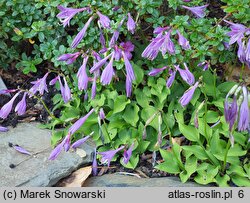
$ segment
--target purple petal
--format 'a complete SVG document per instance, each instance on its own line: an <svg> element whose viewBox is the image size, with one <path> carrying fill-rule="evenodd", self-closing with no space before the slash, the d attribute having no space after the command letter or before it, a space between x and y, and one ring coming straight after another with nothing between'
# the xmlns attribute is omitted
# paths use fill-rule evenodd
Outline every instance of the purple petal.
<svg viewBox="0 0 250 203"><path fill-rule="evenodd" d="M4 118L3 119L7 118L11 111L13 104L15 100L19 94L19 92L15 94L13 98L0 109L0 118Z"/></svg>
<svg viewBox="0 0 250 203"><path fill-rule="evenodd" d="M113 63L114 55L113 53L109 63L108 64L103 71L101 77L101 83L104 85L110 84L111 81L114 74Z"/></svg>
<svg viewBox="0 0 250 203"><path fill-rule="evenodd" d="M97 12L97 13L99 17L100 22L103 27L109 29L110 27L110 19L109 18L98 11Z"/></svg>
<svg viewBox="0 0 250 203"><path fill-rule="evenodd" d="M26 98L27 92L25 92L21 101L17 104L15 108L15 113L16 111L19 116L24 114L26 110Z"/></svg>
<svg viewBox="0 0 250 203"><path fill-rule="evenodd" d="M166 69L168 67L166 66L165 66L161 68L156 68L151 70L148 74L150 76L155 76L159 73Z"/></svg>
<svg viewBox="0 0 250 203"><path fill-rule="evenodd" d="M78 140L71 145L72 148L75 149L82 145L82 144L86 142L87 139L89 139L90 135L87 136L83 138Z"/></svg>
<svg viewBox="0 0 250 203"><path fill-rule="evenodd" d="M13 148L17 151L23 154L32 155L32 154L25 149L19 146L15 145L13 145Z"/></svg>
<svg viewBox="0 0 250 203"><path fill-rule="evenodd" d="M133 35L136 27L136 24L134 20L132 18L130 13L128 13L128 17L127 26L128 31L130 31Z"/></svg>
<svg viewBox="0 0 250 203"><path fill-rule="evenodd" d="M7 132L9 129L5 127L0 126L0 132Z"/></svg>
<svg viewBox="0 0 250 203"><path fill-rule="evenodd" d="M72 42L71 47L72 48L76 48L77 46L83 38L85 36L87 28L88 28L90 24L93 19L93 16L91 16L86 23L83 28L76 36Z"/></svg>
<svg viewBox="0 0 250 203"><path fill-rule="evenodd" d="M191 100L195 91L198 86L199 82L196 82L194 86L190 87L183 95L180 99L179 101L182 106L185 107Z"/></svg>

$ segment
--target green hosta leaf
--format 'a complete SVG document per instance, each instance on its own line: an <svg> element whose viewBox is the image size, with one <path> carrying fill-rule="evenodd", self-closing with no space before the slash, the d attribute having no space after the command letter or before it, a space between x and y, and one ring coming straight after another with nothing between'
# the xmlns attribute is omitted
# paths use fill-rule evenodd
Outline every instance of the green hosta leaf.
<svg viewBox="0 0 250 203"><path fill-rule="evenodd" d="M199 141L199 134L198 130L194 127L193 126L189 126L179 123L179 127L180 131L188 140L196 142Z"/></svg>
<svg viewBox="0 0 250 203"><path fill-rule="evenodd" d="M178 162L173 153L173 152L160 149L160 153L164 160L164 162L160 164L155 167L156 168L163 171L170 173L176 174L180 172L180 170Z"/></svg>
<svg viewBox="0 0 250 203"><path fill-rule="evenodd" d="M227 170L227 174L232 175L237 175L243 177L247 177L248 179L248 175L241 166L237 165L231 165L229 169Z"/></svg>
<svg viewBox="0 0 250 203"><path fill-rule="evenodd" d="M136 79L135 80L135 84L138 85L143 81L144 73L143 69L141 68L136 64L131 64L133 65L133 69L135 74Z"/></svg>
<svg viewBox="0 0 250 203"><path fill-rule="evenodd" d="M222 176L221 177L219 173L215 178L216 179L216 183L220 186L218 187L226 187L230 186L228 184L229 179L230 181L230 177L226 174Z"/></svg>
<svg viewBox="0 0 250 203"><path fill-rule="evenodd" d="M127 98L125 95L120 95L122 96L118 96L114 101L114 107L113 114L123 111L125 109L126 105L130 103L130 100L128 99Z"/></svg>
<svg viewBox="0 0 250 203"><path fill-rule="evenodd" d="M136 127L137 123L139 119L138 113L139 111L139 107L135 104L129 104L128 106L127 104L125 111L123 115L123 119L128 123L133 126Z"/></svg>
<svg viewBox="0 0 250 203"><path fill-rule="evenodd" d="M216 123L220 118L219 113L214 111L208 111L207 114L207 123Z"/></svg>
<svg viewBox="0 0 250 203"><path fill-rule="evenodd" d="M158 110L154 107L150 106L146 108L143 108L141 112L141 117L145 123L146 123L148 119L154 115ZM158 130L158 119L156 118L158 118L156 115L155 117L149 125L153 127L157 130Z"/></svg>
<svg viewBox="0 0 250 203"><path fill-rule="evenodd" d="M140 106L144 108L149 106L149 99L144 93L141 89L136 89L134 92L134 93L136 96L136 100Z"/></svg>
<svg viewBox="0 0 250 203"><path fill-rule="evenodd" d="M183 183L187 181L194 172L196 172L197 166L197 158L195 156L191 156L186 160L185 167L185 171L182 171L180 174L181 181L183 182Z"/></svg>
<svg viewBox="0 0 250 203"><path fill-rule="evenodd" d="M248 178L236 175L232 177L232 179L233 183L240 187L250 187L250 179Z"/></svg>
<svg viewBox="0 0 250 203"><path fill-rule="evenodd" d="M101 96L97 95L96 95L95 99L94 99L90 101L91 105L91 106L95 107L99 107L103 106L105 102L105 98L104 94L99 95Z"/></svg>
<svg viewBox="0 0 250 203"><path fill-rule="evenodd" d="M182 149L178 144L174 143L173 146L172 151L173 149L173 154L175 157L180 167L180 168L184 168L184 166L181 159L181 151Z"/></svg>
<svg viewBox="0 0 250 203"><path fill-rule="evenodd" d="M236 156L236 157L240 156L244 156L247 152L246 150L241 150L243 149L239 146L241 145L235 144L234 147L231 147L228 152L228 156Z"/></svg>
<svg viewBox="0 0 250 203"><path fill-rule="evenodd" d="M200 146L196 145L191 145L193 146L182 146L183 150L191 152L199 159L204 160L208 159L208 157L205 150Z"/></svg>
<svg viewBox="0 0 250 203"><path fill-rule="evenodd" d="M218 167L212 165L208 165L207 170L197 170L198 174L194 179L197 183L204 185L214 182L216 182L215 176L217 175L219 170L218 171Z"/></svg>
<svg viewBox="0 0 250 203"><path fill-rule="evenodd" d="M51 138L51 144L54 146L60 141L65 134L65 132L63 131L53 131Z"/></svg>
<svg viewBox="0 0 250 203"><path fill-rule="evenodd" d="M205 122L204 118L200 118L198 119L199 127L198 129L200 134L201 134L206 138L207 142L209 142L211 137L212 137L212 132L213 132L209 125L205 124L204 120Z"/></svg>
<svg viewBox="0 0 250 203"><path fill-rule="evenodd" d="M139 161L139 155L134 156L132 155L128 163L126 164L124 164L123 159L123 158L120 159L120 163L125 167L131 169L135 169Z"/></svg>

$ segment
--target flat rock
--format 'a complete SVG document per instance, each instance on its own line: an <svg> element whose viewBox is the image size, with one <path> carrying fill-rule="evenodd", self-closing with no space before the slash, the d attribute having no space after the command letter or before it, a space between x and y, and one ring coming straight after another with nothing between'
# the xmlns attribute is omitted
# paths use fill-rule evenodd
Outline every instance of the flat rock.
<svg viewBox="0 0 250 203"><path fill-rule="evenodd" d="M118 174L108 174L102 176L96 177L92 177L86 180L83 186L84 187L201 187L198 184L191 182L182 183L177 177L171 177L151 178L139 178L135 176L124 175Z"/></svg>
<svg viewBox="0 0 250 203"><path fill-rule="evenodd" d="M50 143L51 134L51 130L42 129L38 128L38 123L23 123L14 128L10 128L9 132L0 133L0 162L1 166L0 173L0 187L7 186L11 187L14 186L24 186L41 187L52 186L61 179L69 175L81 166L92 161L91 155L94 151L94 148L87 143L82 145L81 147L86 153L86 157L81 157L76 153L72 151L64 152L64 151L53 161L47 160L52 150ZM37 154L32 156L21 154L8 145L9 142L21 146L33 154L40 152ZM17 165L16 167L11 169L8 165L13 164Z"/></svg>
<svg viewBox="0 0 250 203"><path fill-rule="evenodd" d="M0 90L2 90L7 89L7 88L0 75ZM7 95L11 96L10 95L9 92Z"/></svg>

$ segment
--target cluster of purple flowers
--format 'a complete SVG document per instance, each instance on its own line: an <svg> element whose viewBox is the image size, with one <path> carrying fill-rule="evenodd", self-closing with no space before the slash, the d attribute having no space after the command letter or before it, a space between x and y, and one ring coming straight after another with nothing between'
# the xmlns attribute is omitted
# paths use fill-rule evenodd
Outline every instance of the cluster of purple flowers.
<svg viewBox="0 0 250 203"><path fill-rule="evenodd" d="M150 60L154 60L157 56L159 52L161 52L163 56L168 52L168 54L173 55L175 54L175 46L172 40L171 39L172 28L167 26L168 27L159 27L155 28L154 32L157 36L151 40L151 42L145 49L142 54L142 57L147 58ZM181 34L179 30L176 30L176 32L178 36L178 42L181 47L185 50L189 49L191 48L188 40Z"/></svg>
<svg viewBox="0 0 250 203"><path fill-rule="evenodd" d="M241 24L238 24L230 22L225 20L225 22L229 24L230 26L231 31L226 34L230 37L229 45L236 43L238 44L238 50L237 55L240 61L244 64L245 63L250 69L250 41L249 37L250 33L250 28L248 28L245 26Z"/></svg>
<svg viewBox="0 0 250 203"><path fill-rule="evenodd" d="M233 135L232 135L235 125L237 125L237 126L238 131L245 131L250 129L250 112L248 103L249 101L249 91L248 91L246 86L244 84L243 86L239 85L235 85L228 93L225 100L224 107L225 121L229 124L230 138L232 144L232 146L234 142ZM232 101L230 101L230 97L232 97Z"/></svg>
<svg viewBox="0 0 250 203"><path fill-rule="evenodd" d="M96 13L99 18L98 20L98 24L100 28L100 41L103 48L101 49L99 53L93 52L92 53L94 63L93 67L89 71L89 73L94 74L93 81L91 98L93 99L96 93L96 82L98 77L100 77L100 82L104 85L110 84L115 73L113 66L114 60L117 61L123 59L125 65L126 73L126 95L130 98L132 91L132 84L135 79L134 71L130 62L132 55L131 53L134 49L134 45L130 41L126 42L121 42L118 46L116 43L118 39L119 35L119 30L125 19L125 16L119 24L118 28L114 32L112 37L109 43L109 47L107 49L105 39L102 32L102 28L105 29L109 29L111 28L110 24L111 22L109 18L101 13L102 12L97 11ZM86 68L89 56L86 54L82 54L83 58L83 63L79 70L77 74L78 82L78 86L79 90L87 90L88 86L88 81L92 79L88 77ZM58 8L62 11L56 16L59 18L63 21L63 20L67 19L67 26L70 20L76 13L87 10L87 11L91 12L91 10L87 8L76 9L59 6ZM96 15L92 15L86 23L83 28L76 36L73 41L71 45L72 48L76 48L86 34L86 31L90 24L94 19ZM68 64L72 64L81 54L80 52L71 53L61 55L58 59L60 61L64 61ZM132 17L130 13L127 13L127 28L133 35L136 28L136 24ZM107 62L107 66L103 69L102 74L100 70ZM104 58L101 58L100 54L104 54Z"/></svg>

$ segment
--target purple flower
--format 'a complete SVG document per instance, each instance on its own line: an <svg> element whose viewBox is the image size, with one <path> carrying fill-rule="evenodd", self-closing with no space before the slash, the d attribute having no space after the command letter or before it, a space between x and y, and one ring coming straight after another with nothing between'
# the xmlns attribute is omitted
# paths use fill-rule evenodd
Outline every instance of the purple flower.
<svg viewBox="0 0 250 203"><path fill-rule="evenodd" d="M150 60L154 60L157 56L162 45L164 41L164 36L163 38L162 33L161 33L159 34L158 34L156 38L153 38L150 44L146 47L141 56L145 58L148 58Z"/></svg>
<svg viewBox="0 0 250 203"><path fill-rule="evenodd" d="M165 36L164 38L165 38L164 42L163 43L160 48L160 49L162 53L162 55L165 55L167 51L170 55L176 54L175 53L175 48L174 44L170 38L172 30L169 30Z"/></svg>
<svg viewBox="0 0 250 203"><path fill-rule="evenodd" d="M166 83L166 85L169 89L171 87L175 79L176 71L174 71L171 69L169 69L169 75L170 75Z"/></svg>
<svg viewBox="0 0 250 203"><path fill-rule="evenodd" d="M97 78L99 74L96 72L98 71L94 72L94 77L91 90L91 99L94 99L96 95L96 84Z"/></svg>
<svg viewBox="0 0 250 203"><path fill-rule="evenodd" d="M110 61L103 71L101 77L101 83L104 85L110 84L111 81L114 74L113 64L114 54L114 52L111 57Z"/></svg>
<svg viewBox="0 0 250 203"><path fill-rule="evenodd" d="M70 148L70 139L71 135L69 132L66 137L63 139L66 141L63 141L64 145L63 146L66 153Z"/></svg>
<svg viewBox="0 0 250 203"><path fill-rule="evenodd" d="M246 56L245 55L246 61L249 61L250 63L250 40L249 38L245 52Z"/></svg>
<svg viewBox="0 0 250 203"><path fill-rule="evenodd" d="M17 89L13 89L9 90L7 89L3 89L1 90L0 91L0 95L3 94L7 94L12 93L17 91Z"/></svg>
<svg viewBox="0 0 250 203"><path fill-rule="evenodd" d="M57 76L49 82L49 85L54 85L57 81L59 78L59 76Z"/></svg>
<svg viewBox="0 0 250 203"><path fill-rule="evenodd" d="M75 149L82 145L82 144L86 142L87 139L89 139L90 135L87 136L83 138L78 140L71 145L72 148Z"/></svg>
<svg viewBox="0 0 250 203"><path fill-rule="evenodd" d="M122 53L124 60L126 70L127 76L125 77L129 77L131 81L135 80L135 77L134 72L132 66L127 57L125 53L126 52L122 52Z"/></svg>
<svg viewBox="0 0 250 203"><path fill-rule="evenodd" d="M100 154L102 156L101 161L103 164L106 164L106 162L109 168L110 164L110 163L113 158L117 152L118 152L124 148L124 146L121 146L121 147L115 150L111 150L104 152L98 152L98 154Z"/></svg>
<svg viewBox="0 0 250 203"><path fill-rule="evenodd" d="M72 54L68 53L69 54L64 54L57 58L59 59L56 60L61 61L67 61L65 62L69 65L73 63L81 53L80 52L76 52Z"/></svg>
<svg viewBox="0 0 250 203"><path fill-rule="evenodd" d="M10 113L14 102L18 95L19 95L19 91L18 93L16 93L12 99L1 108L0 113L0 117L4 119L7 118L7 117Z"/></svg>
<svg viewBox="0 0 250 203"><path fill-rule="evenodd" d="M57 19L58 17L63 24L63 27L69 26L70 22L70 21L74 16L75 15L80 12L85 10L89 10L89 8L88 7L76 9L72 8L67 8L60 5L57 8L61 11L58 15L57 13Z"/></svg>
<svg viewBox="0 0 250 203"><path fill-rule="evenodd" d="M128 17L127 26L128 31L130 31L133 35L136 27L136 24L134 20L132 18L130 13L128 13Z"/></svg>
<svg viewBox="0 0 250 203"><path fill-rule="evenodd" d="M151 70L148 74L150 76L155 76L159 73L166 69L168 67L166 66L165 66L161 68L155 68Z"/></svg>
<svg viewBox="0 0 250 203"><path fill-rule="evenodd" d="M13 148L17 151L23 154L29 155L33 155L25 149L17 145L13 145Z"/></svg>
<svg viewBox="0 0 250 203"><path fill-rule="evenodd" d="M67 137L65 137L64 140L53 149L48 159L51 160L55 160L61 152L66 141Z"/></svg>
<svg viewBox="0 0 250 203"><path fill-rule="evenodd" d="M122 50L116 45L114 45L114 58L117 62L118 61L121 59L122 55L121 51L122 53Z"/></svg>
<svg viewBox="0 0 250 203"><path fill-rule="evenodd" d="M186 91L180 99L179 101L183 108L184 107L191 101L191 100L195 91L198 86L199 82L196 82L195 84Z"/></svg>
<svg viewBox="0 0 250 203"><path fill-rule="evenodd" d="M93 176L97 176L98 172L98 165L97 164L96 153L97 155L96 148L93 156L92 171Z"/></svg>
<svg viewBox="0 0 250 203"><path fill-rule="evenodd" d="M48 71L44 76L44 77L39 79L36 81L31 82L32 85L33 83L33 85L29 91L34 94L39 91L40 95L43 95L45 90L47 93L48 91L46 81L47 77L49 73Z"/></svg>
<svg viewBox="0 0 250 203"><path fill-rule="evenodd" d="M76 48L77 46L83 38L85 36L87 28L88 28L90 24L93 19L93 16L91 16L86 23L83 28L76 36L72 42L71 47L72 48Z"/></svg>
<svg viewBox="0 0 250 203"><path fill-rule="evenodd" d="M95 71L100 69L106 62L113 54L112 52L111 54L110 54L104 58L100 60L96 63L94 65L90 70L90 73L96 72Z"/></svg>
<svg viewBox="0 0 250 203"><path fill-rule="evenodd" d="M229 130L232 131L233 126L235 123L237 119L238 111L237 101L236 97L233 98L233 102L231 103L228 102L228 97L227 95L224 105L224 113L226 122L229 123Z"/></svg>
<svg viewBox="0 0 250 203"><path fill-rule="evenodd" d="M88 76L86 70L87 63L88 59L88 56L84 57L82 66L80 68L78 71L77 75L78 81L78 89L81 90L87 90L88 82Z"/></svg>
<svg viewBox="0 0 250 203"><path fill-rule="evenodd" d="M7 132L8 130L8 128L0 126L0 132Z"/></svg>
<svg viewBox="0 0 250 203"><path fill-rule="evenodd" d="M178 38L178 42L181 47L185 50L190 49L191 48L189 44L189 41L182 35L181 34L177 29Z"/></svg>
<svg viewBox="0 0 250 203"><path fill-rule="evenodd" d="M205 10L208 5L207 3L206 5L194 7L181 6L184 8L192 12L196 17L201 18L205 17L206 13L205 14Z"/></svg>
<svg viewBox="0 0 250 203"><path fill-rule="evenodd" d="M21 101L17 104L15 108L15 113L16 111L19 116L24 114L26 110L26 98L27 92L25 92Z"/></svg>
<svg viewBox="0 0 250 203"><path fill-rule="evenodd" d="M130 59L131 61L132 56L131 52L135 51L134 50L134 46L131 41L126 41L128 42L122 42L120 43L120 47L121 47L125 54L129 61Z"/></svg>
<svg viewBox="0 0 250 203"><path fill-rule="evenodd" d="M240 40L237 41L239 47L238 48L237 55L239 59L242 63L244 63L246 58L245 52L245 48L243 42Z"/></svg>
<svg viewBox="0 0 250 203"><path fill-rule="evenodd" d="M105 114L103 108L100 108L99 115L100 119L104 120L105 118Z"/></svg>
<svg viewBox="0 0 250 203"><path fill-rule="evenodd" d="M247 30L247 29L244 25L240 24L237 24L224 20L226 23L230 24L231 31L226 34L230 37L229 45L231 45L240 40L241 41L244 36L244 34Z"/></svg>
<svg viewBox="0 0 250 203"><path fill-rule="evenodd" d="M132 92L132 82L130 78L128 77L126 77L126 96L129 97L131 96Z"/></svg>
<svg viewBox="0 0 250 203"><path fill-rule="evenodd" d="M100 28L100 38L99 39L102 46L103 47L105 47L106 43L102 30Z"/></svg>
<svg viewBox="0 0 250 203"><path fill-rule="evenodd" d="M179 65L176 66L175 64L176 71L177 70L178 70L182 78L187 84L192 85L194 84L195 80L194 76L189 70L185 62L184 64L185 70L179 68Z"/></svg>
<svg viewBox="0 0 250 203"><path fill-rule="evenodd" d="M129 161L131 157L134 146L134 143L132 143L132 144L128 150L124 150L123 159L124 164L127 164Z"/></svg>
<svg viewBox="0 0 250 203"><path fill-rule="evenodd" d="M203 67L203 71L204 71L208 70L209 64L209 63L205 61L206 62L201 62L196 66L201 67Z"/></svg>
<svg viewBox="0 0 250 203"><path fill-rule="evenodd" d="M71 98L71 92L66 80L64 76L63 78L64 82L64 86L62 83L60 78L59 76L59 81L61 93L63 99L66 104Z"/></svg>
<svg viewBox="0 0 250 203"><path fill-rule="evenodd" d="M249 119L249 115L250 111L249 113L248 100L248 92L246 86L244 86L242 87L243 95L244 98L239 111L240 111L238 123L238 130L240 131L244 131L248 129L250 120Z"/></svg>
<svg viewBox="0 0 250 203"><path fill-rule="evenodd" d="M109 29L110 27L110 19L109 18L98 11L97 10L98 17L99 15L99 20L101 24L104 28Z"/></svg>
<svg viewBox="0 0 250 203"><path fill-rule="evenodd" d="M91 109L88 114L87 114L83 117L78 120L70 127L69 132L72 136L84 123L87 119L94 111L94 109Z"/></svg>
<svg viewBox="0 0 250 203"><path fill-rule="evenodd" d="M154 29L153 33L156 34L160 34L166 30L170 28L168 26L166 27L158 27Z"/></svg>

